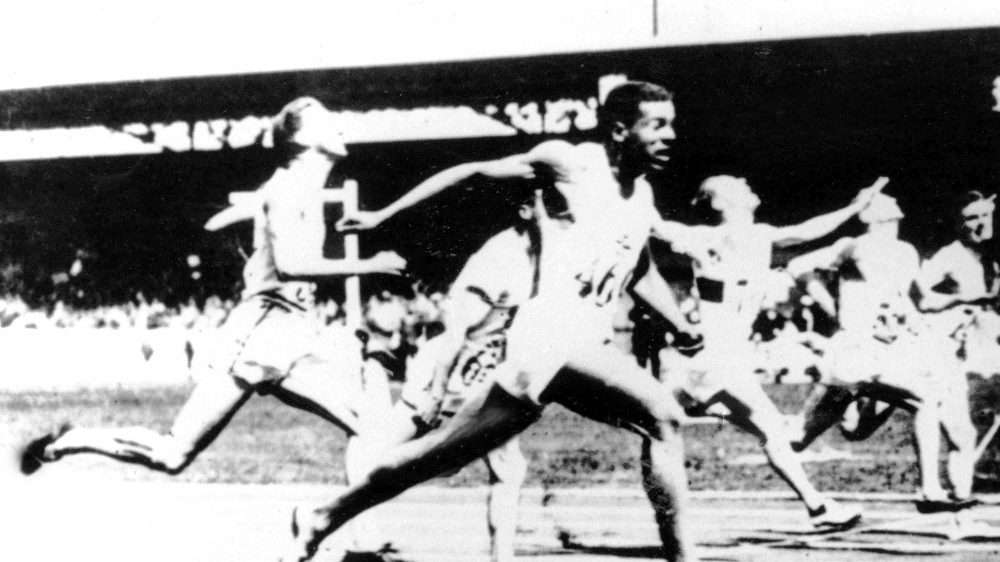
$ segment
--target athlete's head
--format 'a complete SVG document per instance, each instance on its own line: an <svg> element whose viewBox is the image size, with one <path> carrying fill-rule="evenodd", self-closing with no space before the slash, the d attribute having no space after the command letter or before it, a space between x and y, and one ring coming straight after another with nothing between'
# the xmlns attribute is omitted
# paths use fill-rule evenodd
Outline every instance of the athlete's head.
<svg viewBox="0 0 1000 562"><path fill-rule="evenodd" d="M858 215L859 220L867 226L869 232L877 232L886 234L890 236L898 236L898 226L904 215L895 198L881 193L875 196L869 204Z"/></svg>
<svg viewBox="0 0 1000 562"><path fill-rule="evenodd" d="M713 209L721 214L724 220L730 220L740 215L752 217L760 203L760 199L752 190L745 179L728 175L719 175L710 177L703 181L699 189L699 193L696 200L707 200Z"/></svg>
<svg viewBox="0 0 1000 562"><path fill-rule="evenodd" d="M629 81L621 84L611 90L598 110L598 124L604 139L608 139L620 147L620 156L627 165L656 170L662 169L669 160L670 143L677 138L672 125L676 116L672 93L661 86L647 82Z"/></svg>
<svg viewBox="0 0 1000 562"><path fill-rule="evenodd" d="M338 118L317 100L311 97L300 97L287 104L272 120L273 134L276 147L284 149L316 149L330 156L342 157L347 155L342 128Z"/></svg>
<svg viewBox="0 0 1000 562"><path fill-rule="evenodd" d="M977 244L993 239L993 216L996 195L986 196L979 191L973 190L962 195L959 199L959 209L960 235L966 242Z"/></svg>
<svg viewBox="0 0 1000 562"><path fill-rule="evenodd" d="M1000 112L1000 75L993 80L993 87L991 92L994 100L994 105L991 110L995 112Z"/></svg>

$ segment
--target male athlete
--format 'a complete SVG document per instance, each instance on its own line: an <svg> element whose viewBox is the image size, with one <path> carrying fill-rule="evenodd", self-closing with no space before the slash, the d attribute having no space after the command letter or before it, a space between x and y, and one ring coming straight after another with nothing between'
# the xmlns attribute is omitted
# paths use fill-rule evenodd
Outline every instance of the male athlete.
<svg viewBox="0 0 1000 562"><path fill-rule="evenodd" d="M387 446L397 445L421 435L453 416L469 394L491 381L496 366L505 359L507 330L518 308L529 300L535 290L539 244L537 227L534 219L536 203L534 197L519 208L520 223L492 237L472 255L450 288L444 307L444 332L423 343L410 365L406 382L389 422L379 431ZM490 537L491 559L495 562L507 562L513 559L519 493L528 467L515 436L485 456L490 485L488 498L487 525Z"/></svg>
<svg viewBox="0 0 1000 562"><path fill-rule="evenodd" d="M932 332L950 339L952 351L957 349L960 365L948 383L956 394L968 393L967 373L977 372L986 378L1000 370L998 299L1000 292L1000 267L997 263L993 242L994 232L995 195L987 196L974 190L963 194L958 198L955 216L959 233L958 239L942 248L924 263L917 280L921 297L919 305ZM942 411L942 417L963 419L969 416L969 406L962 407L956 400L953 406ZM972 396L977 404L973 411L980 412L980 397ZM996 404L983 404L986 409L996 409Z"/></svg>
<svg viewBox="0 0 1000 562"><path fill-rule="evenodd" d="M945 340L926 330L910 295L920 271L919 255L912 245L898 239L899 222L904 216L894 199L881 194L859 217L868 226L865 235L840 239L831 246L793 259L788 265L789 274L804 279L820 268L840 272L838 318L840 329L822 348L823 356L819 361L821 399L807 405L803 435L793 446L800 451L837 421L858 395L870 400L862 410L862 438L888 417L892 409L876 410L875 400L902 407L913 413L915 445L920 470L922 499L917 502L918 511L954 511L971 505L972 466L975 446L975 431L970 418L966 386L956 384L957 358L941 351L949 348ZM940 482L938 463L940 428L944 428L949 448L948 474L954 490L950 499Z"/></svg>
<svg viewBox="0 0 1000 562"><path fill-rule="evenodd" d="M713 414L718 403L726 407L725 419L759 438L772 467L797 493L807 508L813 525L820 529L848 528L861 518L860 509L838 505L815 489L789 445L784 418L762 388L754 373L752 342L752 327L774 278L770 266L774 246L788 246L817 239L830 233L865 208L885 183L884 178L861 191L852 203L846 207L793 226L777 227L756 222L755 211L761 202L744 179L731 176L713 176L702 182L699 197L704 198L719 215L721 223L716 226L688 226L677 223L663 223L656 233L677 251L693 258L694 282L693 292L698 302L699 327L704 339L704 349L691 357L667 347L661 355L662 377L692 415Z"/></svg>
<svg viewBox="0 0 1000 562"><path fill-rule="evenodd" d="M240 304L232 311L221 329L228 340L208 362L208 372L197 377L197 385L167 435L142 427L112 428L73 428L67 427L29 443L22 455L22 472L30 475L42 465L73 454L95 453L171 474L179 474L205 449L255 391L272 393L288 404L316 413L345 430L352 436L370 436L373 432L366 427L379 420L366 420L359 408L364 366L359 342L346 342L337 350L319 336L322 324L308 310L313 304L313 284L308 280L316 277L373 273L400 273L406 261L389 251L352 264L321 257L325 231L321 194L335 161L347 155L342 136L333 115L314 98L300 98L286 105L272 122L276 149L286 151L289 158L259 189L260 198L253 204L230 207L210 219L205 228L215 230L243 219L254 218L254 250L243 271L245 287ZM351 479L352 466L368 464L360 459L348 460L348 475Z"/></svg>
<svg viewBox="0 0 1000 562"><path fill-rule="evenodd" d="M540 244L538 290L533 298L521 306L509 329L507 359L496 368L494 379L468 399L448 425L387 452L367 478L324 507L296 512L289 560L310 560L323 539L357 514L441 473L463 466L519 434L538 419L545 404L554 401L595 419L632 430L645 437L644 484L654 508L667 560L683 560L692 552L682 521L686 492L683 449L678 428L679 407L652 376L642 371L630 357L612 346L612 320L622 291L659 215L653 206L653 192L643 173L663 167L668 162L675 112L671 94L658 85L629 81L612 90L598 112L603 144L544 141L529 152L491 161L462 164L435 174L386 209L344 218L343 227L370 228L441 191L478 176L515 179L542 178L564 198L572 221L565 229L544 218L539 219Z"/></svg>
<svg viewBox="0 0 1000 562"><path fill-rule="evenodd" d="M995 195L987 197L978 191L971 191L962 195L958 204L959 238L943 247L924 263L918 281L922 297L919 304L922 310L929 313L928 320L937 330L961 342L966 361L971 364L983 363L982 355L989 356L992 349L996 347L996 332L989 335L996 316L1000 283L1000 268L990 247L993 237L993 215L995 208Z"/></svg>

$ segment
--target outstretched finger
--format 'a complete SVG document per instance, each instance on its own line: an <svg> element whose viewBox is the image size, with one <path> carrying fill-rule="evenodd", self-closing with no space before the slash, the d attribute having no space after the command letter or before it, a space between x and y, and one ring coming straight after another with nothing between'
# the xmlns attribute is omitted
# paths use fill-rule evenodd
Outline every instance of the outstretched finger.
<svg viewBox="0 0 1000 562"><path fill-rule="evenodd" d="M874 182L870 188L874 194L880 193L883 189L889 182L889 177L881 176Z"/></svg>

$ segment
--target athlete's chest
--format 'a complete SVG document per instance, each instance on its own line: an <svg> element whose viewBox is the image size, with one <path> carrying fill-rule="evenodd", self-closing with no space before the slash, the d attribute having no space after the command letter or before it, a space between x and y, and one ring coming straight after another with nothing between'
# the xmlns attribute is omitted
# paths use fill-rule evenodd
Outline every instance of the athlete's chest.
<svg viewBox="0 0 1000 562"><path fill-rule="evenodd" d="M908 286L916 276L919 266L919 260L913 247L900 241L870 240L860 240L852 252L852 261L860 281L892 288L900 286Z"/></svg>
<svg viewBox="0 0 1000 562"><path fill-rule="evenodd" d="M722 277L740 276L749 277L770 268L772 253L772 242L763 229L754 225L747 228L730 228L723 226L717 227L705 233L701 245L702 251L696 258L696 266L706 275L716 274Z"/></svg>

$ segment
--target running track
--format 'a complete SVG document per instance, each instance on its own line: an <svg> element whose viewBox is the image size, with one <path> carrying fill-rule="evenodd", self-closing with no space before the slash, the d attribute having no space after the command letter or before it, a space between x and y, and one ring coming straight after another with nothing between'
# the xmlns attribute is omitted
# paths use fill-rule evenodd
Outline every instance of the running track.
<svg viewBox="0 0 1000 562"><path fill-rule="evenodd" d="M324 486L302 485L257 486L134 482L106 482L53 469L27 480L7 473L0 478L0 561L62 562L99 561L244 562L271 561L288 526L289 511L297 503L319 501L335 490ZM920 553L925 560L1000 560L1000 539L950 542L941 539L887 534L845 536L841 542L868 544L863 551L772 549L749 541L768 529L807 530L801 506L782 494L755 494L697 493L690 520L705 560L765 560L772 562L799 560L901 560ZM656 538L649 508L639 490L617 489L544 491L530 488L523 494L517 546L520 558L536 562L587 562L655 559ZM485 489L445 489L425 485L379 509L380 525L399 550L398 559L418 562L488 561L484 513ZM869 522L913 515L911 505L894 496L867 496L860 499ZM1000 505L976 508L976 517L1000 530ZM559 528L575 534L569 547L557 538ZM326 547L316 559L325 562L336 561L332 550ZM902 550L906 555L872 550Z"/></svg>

